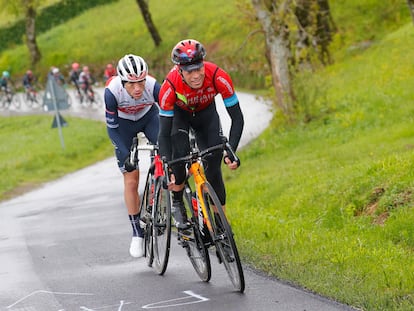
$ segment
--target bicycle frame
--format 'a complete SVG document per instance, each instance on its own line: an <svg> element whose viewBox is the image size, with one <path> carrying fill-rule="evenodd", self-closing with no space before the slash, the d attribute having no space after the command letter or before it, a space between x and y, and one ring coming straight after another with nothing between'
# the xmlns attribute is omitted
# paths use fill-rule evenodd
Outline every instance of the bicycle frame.
<svg viewBox="0 0 414 311"><path fill-rule="evenodd" d="M141 201L141 209L140 214L144 216L140 218L145 222L145 231L144 235L145 243L145 254L147 258L147 262L149 266L153 266L157 273L161 275L165 273L168 263L170 247L171 223L171 206L170 193L163 187L164 177L163 161L158 153L158 146L149 144L147 145L138 145L138 138L134 138L133 146L137 146L131 150L130 159L138 158L136 152L139 150L146 150L150 151L150 165L146 179L144 192Z"/></svg>
<svg viewBox="0 0 414 311"><path fill-rule="evenodd" d="M202 167L201 163L197 161L191 164L190 168L188 170L189 175L192 175L194 179L194 183L196 188L196 195L198 218L198 223L200 227L200 231L202 231L204 223L206 223L207 227L211 233L212 229L212 226L209 218L207 214L207 208L204 200L200 200L203 194L202 189L206 180L203 167Z"/></svg>

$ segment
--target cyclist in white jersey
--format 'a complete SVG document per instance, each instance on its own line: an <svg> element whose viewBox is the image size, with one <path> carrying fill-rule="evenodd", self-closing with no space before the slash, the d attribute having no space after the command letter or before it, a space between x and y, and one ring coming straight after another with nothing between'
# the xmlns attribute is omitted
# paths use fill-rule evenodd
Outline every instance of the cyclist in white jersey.
<svg viewBox="0 0 414 311"><path fill-rule="evenodd" d="M124 183L124 198L133 232L130 248L130 254L134 257L143 257L143 232L139 225L139 215L140 199L138 194L139 174L139 168L131 165L129 159L129 154L133 139L139 132L143 133L150 142L156 144L159 130L159 119L158 98L160 86L156 79L148 75L148 68L146 63L143 58L132 54L128 54L119 60L117 68L117 76L113 76L107 81L104 95L106 111L106 122L108 134L115 148L115 153L120 171L123 175Z"/></svg>

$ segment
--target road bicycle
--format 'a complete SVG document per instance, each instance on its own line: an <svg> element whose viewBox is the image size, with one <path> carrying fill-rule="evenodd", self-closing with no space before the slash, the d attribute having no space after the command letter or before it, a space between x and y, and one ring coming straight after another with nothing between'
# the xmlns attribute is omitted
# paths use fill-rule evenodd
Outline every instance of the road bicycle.
<svg viewBox="0 0 414 311"><path fill-rule="evenodd" d="M25 89L25 94L23 95L25 100L24 100L27 106L32 109L41 107L41 101L40 99L41 97L35 87L29 87Z"/></svg>
<svg viewBox="0 0 414 311"><path fill-rule="evenodd" d="M10 109L11 106L13 106L17 109L19 109L21 105L20 99L19 98L14 92L13 88L9 86L7 87L2 87L0 91L0 108L5 109Z"/></svg>
<svg viewBox="0 0 414 311"><path fill-rule="evenodd" d="M207 180L204 171L203 162L206 156L210 155L215 152L221 152L225 151L230 158L235 161L239 160L224 136L221 144L208 148L202 151L198 150L194 138L190 139L191 151L189 155L168 162L164 169L167 170L174 164L185 164L187 168L187 173L184 185L184 201L187 212L191 216L190 221L190 229L186 230L179 230L177 236L180 244L184 247L189 258L196 272L202 281L208 282L211 277L211 266L210 257L208 249L214 245L220 263L223 263L230 279L235 289L240 292L244 292L245 284L243 269L232 230L222 205L212 186Z"/></svg>
<svg viewBox="0 0 414 311"><path fill-rule="evenodd" d="M131 149L130 159L137 159L137 154L138 150L147 150L150 154L150 166L146 178L144 191L141 197L140 213L141 225L144 231L144 256L146 257L148 266L153 267L159 275L163 275L167 268L170 250L171 230L171 201L170 193L166 187L165 177L163 163L159 154L159 150L158 145L154 145L149 143L145 144L139 144L138 137L134 137L133 143Z"/></svg>
<svg viewBox="0 0 414 311"><path fill-rule="evenodd" d="M81 91L78 93L80 104L84 104L89 107L95 108L102 107L103 105L103 101L99 94L93 90L92 86L88 85L87 87L81 87Z"/></svg>

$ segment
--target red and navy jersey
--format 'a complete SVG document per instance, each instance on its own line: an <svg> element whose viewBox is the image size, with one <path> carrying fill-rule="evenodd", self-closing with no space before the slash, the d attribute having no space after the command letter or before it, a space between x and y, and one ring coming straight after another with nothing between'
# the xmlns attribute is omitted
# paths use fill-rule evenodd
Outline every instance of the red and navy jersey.
<svg viewBox="0 0 414 311"><path fill-rule="evenodd" d="M235 92L231 78L223 69L212 63L204 61L205 75L204 81L202 87L197 89L193 89L184 82L180 73L178 66L174 66L167 76L162 85L159 96L160 114L162 116L173 117L174 104L182 109L191 112L197 112L204 109L214 102L215 95L221 94L226 107L230 107L239 103Z"/></svg>

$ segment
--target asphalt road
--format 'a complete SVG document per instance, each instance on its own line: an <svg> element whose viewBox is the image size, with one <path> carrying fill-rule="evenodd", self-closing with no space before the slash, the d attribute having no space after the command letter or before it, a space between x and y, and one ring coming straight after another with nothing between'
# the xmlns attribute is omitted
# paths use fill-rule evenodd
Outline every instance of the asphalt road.
<svg viewBox="0 0 414 311"><path fill-rule="evenodd" d="M222 310L233 311L248 310L319 311L352 310L348 307L264 276L245 266L246 289L244 294L235 292L222 265L218 264L216 258L212 253L212 280L208 283L200 282L184 252L173 236L171 253L168 268L164 276L159 276L147 266L144 258L137 259L131 258L128 252L131 230L127 218L122 195L122 180L113 157L96 164L49 183L38 189L0 204L0 311L19 311L117 310L122 311L149 309L158 310ZM243 146L265 129L270 121L271 113L266 104L247 94L239 94L246 125L241 144ZM103 106L92 110L74 105L70 111L64 112L103 120ZM142 154L140 166L143 170L148 164ZM228 129L228 117L223 117L224 130Z"/></svg>

